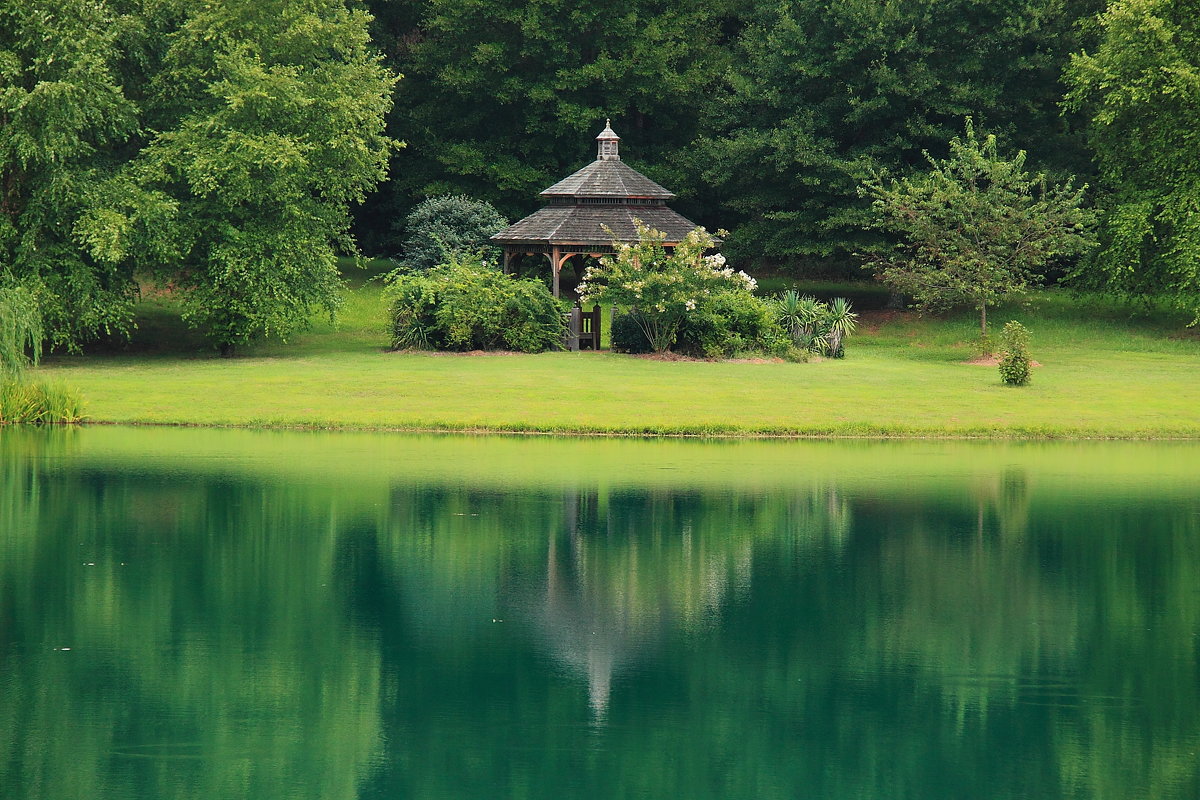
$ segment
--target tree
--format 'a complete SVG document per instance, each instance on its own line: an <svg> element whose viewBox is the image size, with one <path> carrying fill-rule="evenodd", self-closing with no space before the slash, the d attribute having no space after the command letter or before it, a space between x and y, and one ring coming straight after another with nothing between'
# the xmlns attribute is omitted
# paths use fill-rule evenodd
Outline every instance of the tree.
<svg viewBox="0 0 1200 800"><path fill-rule="evenodd" d="M150 71L144 114L158 132L106 187L108 205L91 213L81 226L93 258L113 265L136 263L182 294L185 319L208 332L224 353L259 336L285 336L305 326L315 310L336 311L341 286L336 257L357 252L349 231L349 209L383 178L394 143L383 131L395 77L382 66L368 39L368 15L337 0L232 0L213 4L168 0L147 6L148 23L163 27L161 62Z"/></svg>
<svg viewBox="0 0 1200 800"><path fill-rule="evenodd" d="M446 262L447 258L482 252L490 256L494 261L499 258L500 250L490 244L489 237L508 226L507 220L489 203L462 196L446 196L431 198L421 203L407 216L404 226L407 232L400 259L404 269L411 271L425 271Z"/></svg>
<svg viewBox="0 0 1200 800"><path fill-rule="evenodd" d="M1079 48L1078 20L1090 17L1103 0L1018 0L1001 4L984 0L914 0L885 4L874 0L758 0L747 14L746 25L733 45L733 66L716 80L703 114L702 133L694 148L678 154L681 174L698 176L702 198L721 209L720 224L732 230L724 249L738 262L846 261L850 255L884 244L867 226L870 205L856 194L857 186L875 169L900 169L921 164L924 149L941 156L964 116L978 115L998 134L1034 143L1030 161L1051 172L1080 174L1091 167L1080 137L1060 114L1061 72L1072 50Z"/></svg>
<svg viewBox="0 0 1200 800"><path fill-rule="evenodd" d="M875 214L872 226L899 239L893 250L869 258L881 281L912 297L919 307L933 309L968 303L979 311L981 335L987 337L987 308L1012 295L1019 294L1040 279L1041 270L1053 259L1079 255L1094 245L1090 233L1095 214L1081 207L1084 187L1075 188L1071 183L1049 186L1044 176L1026 173L1024 150L1008 161L1000 156L994 134L978 139L968 117L964 137L950 140L950 157L938 160L926 155L931 171L888 180L882 171L863 183L862 194L871 199Z"/></svg>
<svg viewBox="0 0 1200 800"><path fill-rule="evenodd" d="M1129 297L1162 296L1192 315L1192 325L1200 323L1200 159L1200 127L1200 4L1192 0L1116 0L1099 19L1102 35L1097 51L1074 56L1067 74L1072 88L1066 99L1067 107L1085 111L1092 117L1088 135L1099 161L1105 194L1101 243L1097 256L1074 273L1083 284L1102 287Z"/></svg>
<svg viewBox="0 0 1200 800"><path fill-rule="evenodd" d="M129 266L92 257L79 224L103 194L99 188L121 163L115 152L131 139L138 125L136 104L126 96L116 71L122 55L119 39L130 23L101 0L0 0L0 288L24 287L32 298L50 344L72 346L101 332L126 332L130 326L136 289Z"/></svg>

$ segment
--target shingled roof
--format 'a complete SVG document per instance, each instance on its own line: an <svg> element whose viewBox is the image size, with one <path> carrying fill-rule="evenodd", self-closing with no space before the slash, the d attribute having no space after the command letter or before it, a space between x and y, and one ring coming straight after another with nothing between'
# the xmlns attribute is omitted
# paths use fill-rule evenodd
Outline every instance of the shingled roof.
<svg viewBox="0 0 1200 800"><path fill-rule="evenodd" d="M672 200L676 195L619 160L605 160L597 159L578 171L541 192L539 196L546 197L604 198L610 197Z"/></svg>
<svg viewBox="0 0 1200 800"><path fill-rule="evenodd" d="M668 244L676 243L697 226L664 205L676 195L622 162L618 150L619 138L608 123L597 138L598 152L596 160L540 193L550 204L491 237L492 241L510 247L523 244L546 246L559 244L607 246L616 241L637 241L635 220L664 233Z"/></svg>
<svg viewBox="0 0 1200 800"><path fill-rule="evenodd" d="M600 207L578 206L548 206L523 219L490 238L498 244L518 244L528 242L580 245L638 241L635 220L650 228L666 234L666 242L680 242L696 225L669 208L662 206L618 206Z"/></svg>

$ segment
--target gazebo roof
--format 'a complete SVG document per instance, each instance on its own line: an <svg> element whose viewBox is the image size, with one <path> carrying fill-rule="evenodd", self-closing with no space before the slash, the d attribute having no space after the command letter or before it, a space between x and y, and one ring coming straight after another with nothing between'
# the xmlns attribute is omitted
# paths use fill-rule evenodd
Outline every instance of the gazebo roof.
<svg viewBox="0 0 1200 800"><path fill-rule="evenodd" d="M682 240L696 225L664 205L676 195L621 161L618 148L619 138L608 123L597 138L598 152L596 160L540 193L550 204L491 237L492 242L510 247L521 245L553 246L558 244L604 248L614 242L632 242L638 239L635 220L650 228L666 234L666 243L672 245Z"/></svg>
<svg viewBox="0 0 1200 800"><path fill-rule="evenodd" d="M616 158L609 160L597 159L568 177L541 192L540 197L616 198L670 200L676 195Z"/></svg>
<svg viewBox="0 0 1200 800"><path fill-rule="evenodd" d="M591 244L605 245L614 242L634 242L638 240L635 219L650 228L666 234L666 242L678 242L697 226L666 206L616 206L546 206L490 238L499 244L539 243L580 245Z"/></svg>

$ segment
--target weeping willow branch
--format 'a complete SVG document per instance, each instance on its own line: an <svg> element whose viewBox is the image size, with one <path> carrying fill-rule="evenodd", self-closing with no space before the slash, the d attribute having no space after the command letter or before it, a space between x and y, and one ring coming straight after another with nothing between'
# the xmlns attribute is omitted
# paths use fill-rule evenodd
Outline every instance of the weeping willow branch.
<svg viewBox="0 0 1200 800"><path fill-rule="evenodd" d="M38 362L44 337L43 320L37 301L29 291L22 287L0 288L0 379L15 380L21 377L26 367Z"/></svg>

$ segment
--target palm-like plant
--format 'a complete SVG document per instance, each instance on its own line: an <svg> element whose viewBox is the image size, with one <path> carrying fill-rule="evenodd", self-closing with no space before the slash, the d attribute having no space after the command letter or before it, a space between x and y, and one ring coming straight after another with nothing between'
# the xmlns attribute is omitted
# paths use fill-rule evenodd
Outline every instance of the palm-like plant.
<svg viewBox="0 0 1200 800"><path fill-rule="evenodd" d="M801 296L794 290L788 290L775 298L774 306L777 320L798 347L809 350L819 350L823 346L824 340L818 324L826 312L825 305L812 296Z"/></svg>
<svg viewBox="0 0 1200 800"><path fill-rule="evenodd" d="M852 312L850 302L845 298L838 297L833 299L829 305L823 321L824 323L827 355L832 358L844 358L844 339L851 335L856 327L857 313Z"/></svg>

